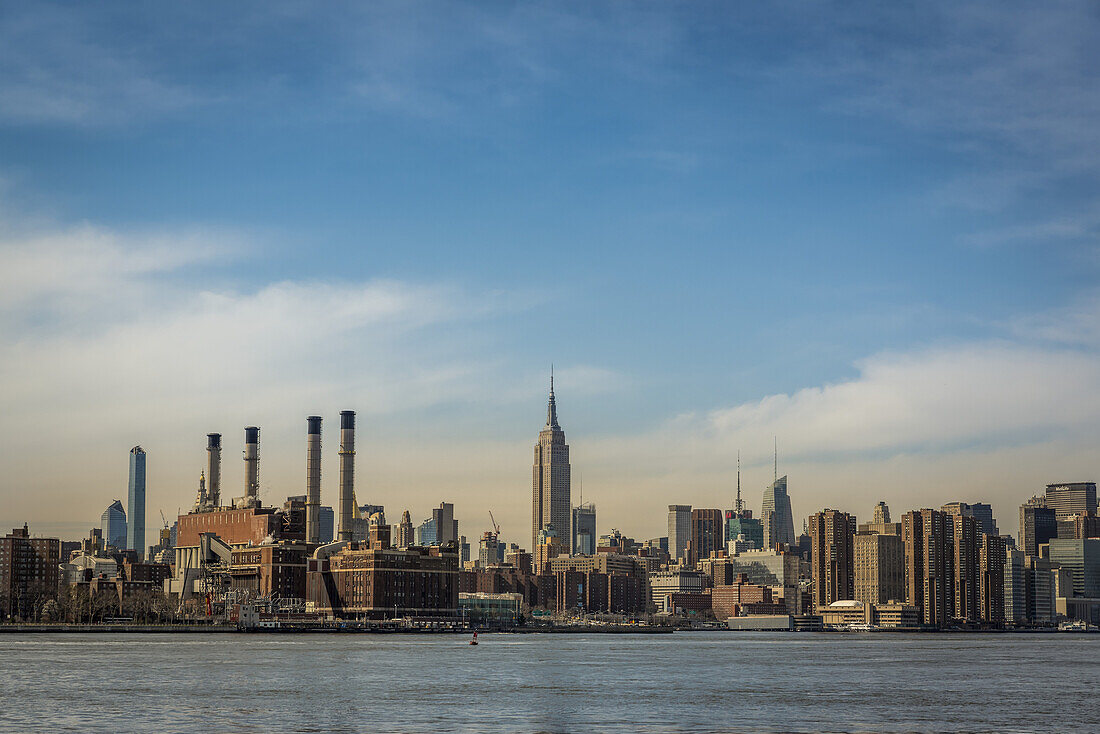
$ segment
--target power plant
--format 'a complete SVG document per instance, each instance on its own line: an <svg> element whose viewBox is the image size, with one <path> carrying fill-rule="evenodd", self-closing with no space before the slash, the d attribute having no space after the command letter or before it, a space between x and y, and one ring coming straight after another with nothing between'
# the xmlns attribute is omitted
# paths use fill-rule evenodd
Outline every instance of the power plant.
<svg viewBox="0 0 1100 734"><path fill-rule="evenodd" d="M206 492L203 508L217 508L220 503L221 440L221 433L211 433L207 435L208 440L207 449Z"/></svg>

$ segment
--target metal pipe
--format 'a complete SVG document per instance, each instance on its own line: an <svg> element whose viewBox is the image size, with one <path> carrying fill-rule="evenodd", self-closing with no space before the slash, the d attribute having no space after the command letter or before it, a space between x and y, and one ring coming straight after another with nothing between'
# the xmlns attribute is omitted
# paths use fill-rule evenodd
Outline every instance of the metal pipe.
<svg viewBox="0 0 1100 734"><path fill-rule="evenodd" d="M339 532L338 539L344 541L352 541L354 533L353 528L355 515L354 500L354 455L355 411L341 411L339 480L340 489L339 504Z"/></svg>
<svg viewBox="0 0 1100 734"><path fill-rule="evenodd" d="M221 438L221 433L209 433L207 445L208 458L206 476L207 485L206 498L208 506L219 507L220 497Z"/></svg>
<svg viewBox="0 0 1100 734"><path fill-rule="evenodd" d="M321 449L321 428L322 418L318 416L309 416L307 420L307 453L306 502L306 543L320 543L319 511L320 507Z"/></svg>

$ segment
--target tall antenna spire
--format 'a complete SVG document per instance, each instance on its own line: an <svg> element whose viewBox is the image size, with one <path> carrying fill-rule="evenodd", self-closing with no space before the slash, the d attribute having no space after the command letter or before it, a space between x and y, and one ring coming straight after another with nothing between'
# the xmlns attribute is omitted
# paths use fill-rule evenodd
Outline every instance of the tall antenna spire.
<svg viewBox="0 0 1100 734"><path fill-rule="evenodd" d="M556 404L554 392L553 367L553 363L551 366L551 373L550 388L547 413L547 426L555 427L558 426L558 422L556 412Z"/></svg>
<svg viewBox="0 0 1100 734"><path fill-rule="evenodd" d="M777 467L777 436L773 436L774 448L773 461L774 459L774 466L773 470L774 476L773 481L777 482L778 478Z"/></svg>
<svg viewBox="0 0 1100 734"><path fill-rule="evenodd" d="M738 515L743 511L743 505L741 495L741 467L740 452L738 449L737 456L737 492L735 505L735 509Z"/></svg>

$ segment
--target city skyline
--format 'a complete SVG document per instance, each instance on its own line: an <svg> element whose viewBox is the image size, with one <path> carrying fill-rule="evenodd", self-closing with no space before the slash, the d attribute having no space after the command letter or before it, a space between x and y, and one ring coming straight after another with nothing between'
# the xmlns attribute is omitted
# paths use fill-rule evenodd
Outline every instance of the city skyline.
<svg viewBox="0 0 1100 734"><path fill-rule="evenodd" d="M298 417L359 411L359 497L389 506L406 502L419 516L442 501L454 502L462 527L485 528L492 507L508 538L525 538L530 437L553 361L570 429L571 460L600 510L600 531L622 525L641 536L662 536L669 503L727 508L739 449L751 506L772 478L771 442L777 434L796 521L828 506L862 517L880 499L898 507L938 507L949 501L990 502L1005 533L1014 532L1019 501L1052 482L1094 479L1100 416L1100 280L1095 69L1098 26L1088 8L932 3L911 7L726 8L664 5L572 7L531 3L490 12L475 4L405 4L357 9L222 8L217 30L200 9L116 9L36 3L12 8L0 22L0 332L1 500L8 523L74 537L126 490L125 448L148 450L147 514L191 506L206 432L227 435L224 487L240 494L239 427L262 427L265 456L258 494L267 503L304 492ZM333 439L322 448L325 467L337 466Z"/></svg>

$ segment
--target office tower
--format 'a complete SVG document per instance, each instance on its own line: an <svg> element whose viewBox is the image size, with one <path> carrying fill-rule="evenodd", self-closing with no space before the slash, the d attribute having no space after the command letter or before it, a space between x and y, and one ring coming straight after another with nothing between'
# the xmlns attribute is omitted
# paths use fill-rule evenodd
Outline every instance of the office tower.
<svg viewBox="0 0 1100 734"><path fill-rule="evenodd" d="M941 511L953 515L963 515L975 518L979 526L979 532L992 535L1000 535L992 513L992 508L989 504L981 503L952 502L942 506Z"/></svg>
<svg viewBox="0 0 1100 734"><path fill-rule="evenodd" d="M1035 556L1039 555L1038 547L1046 543L1052 538L1057 537L1057 523L1055 510L1047 505L1045 497L1033 497L1020 507L1020 547L1026 555Z"/></svg>
<svg viewBox="0 0 1100 734"><path fill-rule="evenodd" d="M1062 539L1057 538L1049 540L1049 551L1047 557L1051 563L1056 564L1069 572L1072 583L1072 596L1077 597L1100 598L1100 539Z"/></svg>
<svg viewBox="0 0 1100 734"><path fill-rule="evenodd" d="M594 503L583 503L572 510L573 546L573 555L594 555L596 538L596 509Z"/></svg>
<svg viewBox="0 0 1100 734"><path fill-rule="evenodd" d="M1053 623L1055 616L1055 565L1050 560L1027 555L1022 550L1012 549L1007 552L1004 576L1004 610L1006 622L1016 625L1027 625L1031 624L1046 625Z"/></svg>
<svg viewBox="0 0 1100 734"><path fill-rule="evenodd" d="M319 509L319 542L325 544L333 542L335 535L335 513L333 508L329 506L321 506Z"/></svg>
<svg viewBox="0 0 1100 734"><path fill-rule="evenodd" d="M1075 482L1077 483L1053 484L1047 485L1045 492L1046 506L1054 510L1056 520L1064 520L1073 515L1089 512L1096 512L1097 508L1096 482Z"/></svg>
<svg viewBox="0 0 1100 734"><path fill-rule="evenodd" d="M1100 538L1100 517L1094 512L1073 515L1069 519L1057 521L1058 529L1057 537L1068 539Z"/></svg>
<svg viewBox="0 0 1100 734"><path fill-rule="evenodd" d="M403 513L397 530L396 539L396 548L403 549L410 547L415 544L414 528L411 522L411 517L409 512L406 508Z"/></svg>
<svg viewBox="0 0 1100 734"><path fill-rule="evenodd" d="M146 482L146 453L140 446L136 446L131 449L129 459L128 502L126 548L137 551L143 558L145 552Z"/></svg>
<svg viewBox="0 0 1100 734"><path fill-rule="evenodd" d="M944 513L947 517L952 529L953 571L952 588L954 617L959 620L969 622L977 622L980 616L979 553L980 545L977 519L973 516Z"/></svg>
<svg viewBox="0 0 1100 734"><path fill-rule="evenodd" d="M811 562L814 606L818 611L837 601L854 599L854 557L853 544L856 525L855 517L846 513L830 509L826 509L809 517L809 533L811 540Z"/></svg>
<svg viewBox="0 0 1100 734"><path fill-rule="evenodd" d="M877 524L891 523L889 509L885 501L879 501L876 505L873 512L873 522Z"/></svg>
<svg viewBox="0 0 1100 734"><path fill-rule="evenodd" d="M551 380L546 423L540 433L534 448L532 522L532 546L537 545L539 532L548 524L553 525L559 535L558 539L566 554L571 552L571 511L569 451L564 432L558 422L552 374Z"/></svg>
<svg viewBox="0 0 1100 734"><path fill-rule="evenodd" d="M904 545L900 534L875 533L861 530L855 535L853 543L854 573L854 598L867 604L877 605L905 599ZM878 524L883 525L891 523L887 520Z"/></svg>
<svg viewBox="0 0 1100 734"><path fill-rule="evenodd" d="M948 620L953 610L953 597L949 594L952 583L952 551L953 527L947 515L939 511L927 509L905 513L902 518L902 538L905 548L906 599L909 604L920 608L923 625L943 626Z"/></svg>
<svg viewBox="0 0 1100 734"><path fill-rule="evenodd" d="M762 520L752 518L752 510L727 510L725 514L726 519L725 526L725 542L733 541L743 536L744 540L752 543L753 547L760 549L764 548L764 532Z"/></svg>
<svg viewBox="0 0 1100 734"><path fill-rule="evenodd" d="M126 514L121 501L116 499L101 515L101 529L104 543L120 550L125 548L127 540L127 521Z"/></svg>
<svg viewBox="0 0 1100 734"><path fill-rule="evenodd" d="M668 551L673 561L680 561L685 557L685 553L691 538L691 517L692 509L690 505L668 505Z"/></svg>
<svg viewBox="0 0 1100 734"><path fill-rule="evenodd" d="M460 564L466 564L470 559L470 555L471 547L465 536L459 536L458 540L459 558Z"/></svg>
<svg viewBox="0 0 1100 734"><path fill-rule="evenodd" d="M774 548L777 543L785 543L794 546L797 542L794 530L793 517L790 500L787 489L787 476L777 478L765 491L763 495L761 520L763 524L764 534L764 545L768 548Z"/></svg>
<svg viewBox="0 0 1100 734"><path fill-rule="evenodd" d="M318 416L309 416L307 420L307 465L306 488L306 542L316 544L320 542L320 518L319 514L321 485L321 430L322 418Z"/></svg>
<svg viewBox="0 0 1100 734"><path fill-rule="evenodd" d="M433 518L427 519L416 528L416 545L421 546L429 546L438 545L438 530L433 511Z"/></svg>
<svg viewBox="0 0 1100 734"><path fill-rule="evenodd" d="M459 536L458 531L458 522L454 518L454 506L450 503L444 502L440 504L439 508L433 509L433 520L436 530L436 543L441 546L449 543L456 542Z"/></svg>
<svg viewBox="0 0 1100 734"><path fill-rule="evenodd" d="M723 512L718 509L696 509L691 511L691 560L696 561L709 557L713 552L725 549Z"/></svg>
<svg viewBox="0 0 1100 734"><path fill-rule="evenodd" d="M1005 537L998 535L982 534L979 562L980 608L980 617L982 622L996 626L1003 626L1005 619L1005 570L1007 555L1007 547Z"/></svg>

